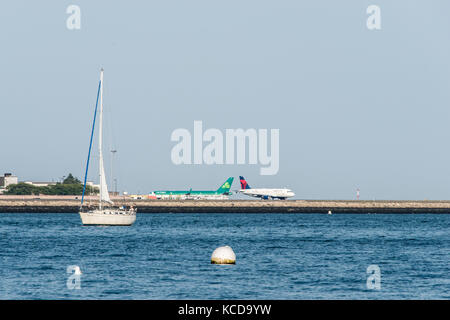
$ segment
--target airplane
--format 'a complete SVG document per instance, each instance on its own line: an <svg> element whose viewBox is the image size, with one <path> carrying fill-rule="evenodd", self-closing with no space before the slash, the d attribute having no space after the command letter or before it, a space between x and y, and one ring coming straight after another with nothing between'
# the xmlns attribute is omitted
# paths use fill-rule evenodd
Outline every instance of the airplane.
<svg viewBox="0 0 450 320"><path fill-rule="evenodd" d="M242 193L242 194L254 197L258 197L264 200L272 200L277 199L284 200L295 195L290 189L270 189L266 188L252 189L248 184L243 176L239 176L240 180L241 188L238 192Z"/></svg>
<svg viewBox="0 0 450 320"><path fill-rule="evenodd" d="M233 177L229 177L216 191L193 191L192 188L187 191L154 191L152 194L158 199L184 200L226 200L231 193L230 191L232 183L234 179Z"/></svg>

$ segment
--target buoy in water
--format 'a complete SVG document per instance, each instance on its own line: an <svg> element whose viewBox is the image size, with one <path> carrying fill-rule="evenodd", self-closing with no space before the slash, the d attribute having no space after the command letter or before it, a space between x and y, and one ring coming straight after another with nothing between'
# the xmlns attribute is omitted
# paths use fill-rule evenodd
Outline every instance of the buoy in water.
<svg viewBox="0 0 450 320"><path fill-rule="evenodd" d="M213 251L211 258L211 264L235 264L236 258L236 256L234 252L231 247L227 246L223 246L218 248Z"/></svg>
<svg viewBox="0 0 450 320"><path fill-rule="evenodd" d="M332 213L332 211L330 209L328 212L328 215L331 215Z"/></svg>

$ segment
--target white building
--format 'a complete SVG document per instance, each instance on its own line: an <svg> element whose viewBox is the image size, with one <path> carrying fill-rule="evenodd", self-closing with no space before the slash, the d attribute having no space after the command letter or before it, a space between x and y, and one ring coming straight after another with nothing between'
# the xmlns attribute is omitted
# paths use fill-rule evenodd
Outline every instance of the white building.
<svg viewBox="0 0 450 320"><path fill-rule="evenodd" d="M0 186L1 188L5 188L10 185L13 184L17 184L18 182L18 177L16 176L14 176L10 173L5 173L4 176L0 176Z"/></svg>
<svg viewBox="0 0 450 320"><path fill-rule="evenodd" d="M98 189L98 190L100 189L100 185L98 184L94 184L93 182L89 181L88 182L87 180L86 185L91 187L94 188Z"/></svg>
<svg viewBox="0 0 450 320"><path fill-rule="evenodd" d="M0 176L0 194L3 194L6 189L7 186L18 183L18 179L17 176L14 176L10 173L6 173L2 176Z"/></svg>
<svg viewBox="0 0 450 320"><path fill-rule="evenodd" d="M38 182L24 181L24 183L32 185L38 187L43 187L51 185L56 185L56 182Z"/></svg>

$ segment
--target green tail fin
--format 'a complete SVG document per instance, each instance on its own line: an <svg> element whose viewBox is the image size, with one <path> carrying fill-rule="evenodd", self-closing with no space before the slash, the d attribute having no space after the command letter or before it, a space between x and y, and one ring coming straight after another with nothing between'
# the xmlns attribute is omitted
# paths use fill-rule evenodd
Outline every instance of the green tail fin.
<svg viewBox="0 0 450 320"><path fill-rule="evenodd" d="M229 191L231 188L232 183L234 179L233 177L229 177L225 182L217 191L217 193L222 193L229 192Z"/></svg>

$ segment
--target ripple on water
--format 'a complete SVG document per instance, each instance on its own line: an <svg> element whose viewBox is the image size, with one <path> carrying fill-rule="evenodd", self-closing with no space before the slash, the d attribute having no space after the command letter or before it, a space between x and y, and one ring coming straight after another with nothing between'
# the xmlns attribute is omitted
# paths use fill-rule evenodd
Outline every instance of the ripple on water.
<svg viewBox="0 0 450 320"><path fill-rule="evenodd" d="M3 214L0 230L0 253L0 299L254 299L434 299L449 298L450 250L450 215L334 215L331 220L327 215L296 214L282 215L260 214L162 214L140 215L135 225L129 228L82 228L77 214L41 214L13 215ZM219 266L210 264L210 256L214 249L224 245L230 245L236 253L236 266ZM377 264L381 267L382 290L374 293L366 289L367 267L371 264ZM68 265L79 265L82 271L80 290L69 290L66 285Z"/></svg>

